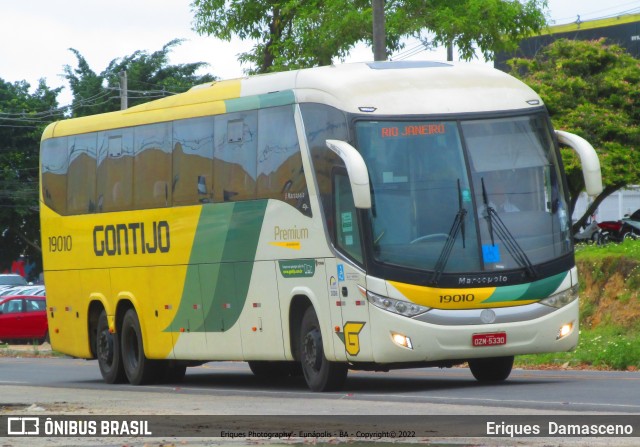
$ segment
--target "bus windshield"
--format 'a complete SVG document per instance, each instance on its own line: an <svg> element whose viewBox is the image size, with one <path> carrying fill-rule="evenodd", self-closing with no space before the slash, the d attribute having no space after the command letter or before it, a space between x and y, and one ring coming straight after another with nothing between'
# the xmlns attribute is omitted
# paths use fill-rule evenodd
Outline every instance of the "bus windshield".
<svg viewBox="0 0 640 447"><path fill-rule="evenodd" d="M369 214L374 260L380 263L440 273L524 269L534 272L533 266L570 253L571 247L567 208L556 155L547 122L543 115L461 121L362 121L355 124L358 148L368 166L372 190L372 208Z"/></svg>

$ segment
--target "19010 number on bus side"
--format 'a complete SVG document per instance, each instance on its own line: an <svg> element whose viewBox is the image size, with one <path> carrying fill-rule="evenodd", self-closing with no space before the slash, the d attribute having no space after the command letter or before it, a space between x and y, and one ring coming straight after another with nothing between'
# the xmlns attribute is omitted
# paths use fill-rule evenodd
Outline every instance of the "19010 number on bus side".
<svg viewBox="0 0 640 447"><path fill-rule="evenodd" d="M70 234L65 236L52 236L48 237L48 250L53 253L58 252L67 252L72 250L72 238Z"/></svg>
<svg viewBox="0 0 640 447"><path fill-rule="evenodd" d="M475 300L475 294L455 294L453 295L440 295L440 303L454 303L471 302Z"/></svg>

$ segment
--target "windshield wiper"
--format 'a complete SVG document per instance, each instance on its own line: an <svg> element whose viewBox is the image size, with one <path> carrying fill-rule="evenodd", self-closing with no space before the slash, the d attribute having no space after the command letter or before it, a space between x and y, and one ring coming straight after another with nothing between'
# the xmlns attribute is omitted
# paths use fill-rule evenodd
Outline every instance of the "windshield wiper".
<svg viewBox="0 0 640 447"><path fill-rule="evenodd" d="M446 266L459 232L462 236L462 242L463 248L466 248L465 233L465 219L467 212L462 205L462 195L460 183L460 178L457 181L459 208L456 214L444 245L434 268L434 274L432 280L432 284L437 284Z"/></svg>
<svg viewBox="0 0 640 447"><path fill-rule="evenodd" d="M483 200L486 211L486 217L492 245L495 246L494 235L494 229L498 236L504 243L505 247L514 260L522 267L526 269L530 277L538 277L538 274L525 252L518 243L500 217L495 209L491 205L488 200L487 193L483 178L481 178L482 192Z"/></svg>

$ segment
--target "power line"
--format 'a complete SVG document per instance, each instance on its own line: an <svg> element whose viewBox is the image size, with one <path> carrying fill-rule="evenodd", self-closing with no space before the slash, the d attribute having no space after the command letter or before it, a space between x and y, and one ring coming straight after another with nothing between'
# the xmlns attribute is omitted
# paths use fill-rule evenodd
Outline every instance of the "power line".
<svg viewBox="0 0 640 447"><path fill-rule="evenodd" d="M562 22L572 23L576 21L576 17L579 17L583 21L585 17L588 20L597 20L615 17L628 14L636 13L640 12L637 0L632 2L622 4L617 6L584 13L576 9L577 13L573 16L554 20L554 24L563 24ZM636 7L624 10L620 10L620 8L625 8L632 5ZM616 10L618 11L606 14L606 12ZM603 14L595 17L591 17L598 14Z"/></svg>

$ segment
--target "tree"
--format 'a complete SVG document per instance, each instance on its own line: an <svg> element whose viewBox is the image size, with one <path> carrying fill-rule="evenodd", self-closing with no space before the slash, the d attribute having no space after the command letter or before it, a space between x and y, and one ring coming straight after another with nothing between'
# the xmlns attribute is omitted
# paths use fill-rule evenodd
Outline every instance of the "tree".
<svg viewBox="0 0 640 447"><path fill-rule="evenodd" d="M62 117L62 112L57 107L57 96L62 88L50 89L41 79L34 93L30 93L31 86L25 81L10 83L0 79L0 248L0 272L9 269L13 260L23 254L36 261L40 268L40 230L38 208L38 161L40 137L44 128L49 122Z"/></svg>
<svg viewBox="0 0 640 447"><path fill-rule="evenodd" d="M31 86L26 82L7 83L0 78L0 248L0 272L10 268L13 260L24 254L36 262L37 268L41 269L40 229L38 207L38 161L40 141L43 130L50 123L64 118L67 108L58 108L57 96L63 88L50 89L42 79L34 92L30 94ZM132 106L154 98L184 91L196 84L213 81L214 77L210 75L199 76L194 73L206 64L200 63L168 65L168 56L171 49L179 44L180 40L173 40L165 45L161 50L150 54L143 51L138 51L121 59L114 59L102 73L96 74L78 51L72 49L78 60L78 66L74 69L65 66L65 73L74 96L71 115L80 116L117 110L121 107L118 95L118 72L128 70Z"/></svg>
<svg viewBox="0 0 640 447"><path fill-rule="evenodd" d="M620 46L607 44L604 40L590 41L558 40L544 49L533 59L514 59L509 62L513 72L540 94L548 109L555 127L580 135L593 145L599 156L603 177L604 190L594 201L574 225L574 232L579 229L607 196L626 185L639 183L640 174L640 109L637 105L640 100L640 61L627 53ZM562 149L565 170L568 174L572 214L580 192L585 188L578 158L570 149Z"/></svg>
<svg viewBox="0 0 640 447"><path fill-rule="evenodd" d="M533 34L538 34L547 25L545 14L548 0L433 0L429 1L419 0L405 0L402 4L403 11L407 15L408 29L414 34L419 36L425 32L433 34L432 41L437 46L454 45L458 50L460 57L465 60L474 59L478 50L486 60L491 60L496 52L515 50L522 39Z"/></svg>
<svg viewBox="0 0 640 447"><path fill-rule="evenodd" d="M176 39L165 44L161 50L149 54L145 51L137 51L130 55L112 60L104 71L98 74L92 70L84 57L75 49L71 48L78 61L78 67L64 66L65 76L69 83L73 94L72 110L74 116L83 116L113 111L120 109L120 73L126 70L128 79L129 105L133 106L157 98L183 92L195 85L216 80L212 75L195 75L196 71L208 64L202 62L174 65L168 65L168 60L171 50L183 41Z"/></svg>
<svg viewBox="0 0 640 447"><path fill-rule="evenodd" d="M253 64L248 73L260 73L330 64L334 58L344 59L358 42L372 43L372 0L193 0L192 6L195 16L195 31L229 41L235 36L243 40L249 39L257 42L252 51L240 54L239 61ZM385 4L387 54L400 49L402 36L421 35L428 31L433 35L431 45L457 45L466 60L475 56L476 46L486 58L496 51L514 48L520 39L534 32L539 32L546 23L543 11L548 0L429 0L387 0Z"/></svg>

